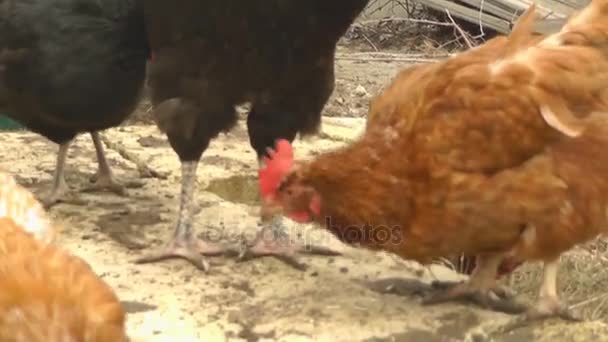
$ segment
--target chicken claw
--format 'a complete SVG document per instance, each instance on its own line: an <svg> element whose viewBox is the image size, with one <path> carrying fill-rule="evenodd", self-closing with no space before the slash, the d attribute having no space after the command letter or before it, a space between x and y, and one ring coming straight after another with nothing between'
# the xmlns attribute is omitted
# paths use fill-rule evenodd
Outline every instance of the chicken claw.
<svg viewBox="0 0 608 342"><path fill-rule="evenodd" d="M111 175L107 175L99 173L92 177L92 179L94 182L93 184L88 186L81 189L82 192L92 192L106 190L120 196L126 196L127 194L126 187L114 179Z"/></svg>
<svg viewBox="0 0 608 342"><path fill-rule="evenodd" d="M566 321L579 322L583 321L583 318L572 312L570 308L556 298L541 298L535 306L529 309L524 318L528 321L536 321L554 317L562 319Z"/></svg>
<svg viewBox="0 0 608 342"><path fill-rule="evenodd" d="M203 256L214 256L224 254L228 251L226 248L222 246L210 243L201 239L188 235L190 236L180 236L176 237L158 251L137 259L135 261L136 264L152 263L169 259L180 258L188 261L199 269L205 272L209 270L210 266Z"/></svg>
<svg viewBox="0 0 608 342"><path fill-rule="evenodd" d="M280 218L276 218L273 226L265 226L251 245L242 250L238 257L241 262L250 260L261 257L270 256L275 258L300 271L304 271L308 268L305 264L297 260L296 254L301 253L328 256L337 256L342 254L325 247L299 243L294 241L290 241L286 233L282 230Z"/></svg>
<svg viewBox="0 0 608 342"><path fill-rule="evenodd" d="M454 301L464 301L474 303L483 308L490 309L495 311L513 314L517 314L525 312L527 308L525 305L516 302L509 291L501 287L483 288L477 288L469 282L457 283L452 283L451 285L447 282L437 282L432 284L434 288L440 291L431 295L423 300L423 305L430 305Z"/></svg>
<svg viewBox="0 0 608 342"><path fill-rule="evenodd" d="M504 286L497 285L490 290L491 293L498 298L503 299L513 299L516 295L512 290ZM431 283L432 288L436 290L447 290L458 285L463 282L447 281L435 281Z"/></svg>
<svg viewBox="0 0 608 342"><path fill-rule="evenodd" d="M49 194L40 198L41 202L46 209L48 209L57 204L63 201L66 195L71 192L70 188L68 186L63 177L59 179L53 181L53 184Z"/></svg>
<svg viewBox="0 0 608 342"><path fill-rule="evenodd" d="M505 334L521 328L524 328L535 322L542 321L551 318L559 318L568 322L582 322L584 319L571 311L570 309L556 298L545 297L539 299L535 306L528 309L525 314L498 328L494 333Z"/></svg>

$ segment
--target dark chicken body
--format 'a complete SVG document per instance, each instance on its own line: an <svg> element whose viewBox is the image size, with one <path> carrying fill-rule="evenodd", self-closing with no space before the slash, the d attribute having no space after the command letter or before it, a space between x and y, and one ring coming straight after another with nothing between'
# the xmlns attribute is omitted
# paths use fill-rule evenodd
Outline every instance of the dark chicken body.
<svg viewBox="0 0 608 342"><path fill-rule="evenodd" d="M99 184L121 193L122 187L113 181L96 131L119 125L135 108L145 80L146 64L149 53L144 27L142 3L138 0L107 0L103 2L92 0L2 0L0 4L0 104L2 111L31 130L42 135L61 146L52 194L45 201L48 205L57 201L64 190L63 170L69 142L79 133L91 132L96 148L99 165Z"/></svg>
<svg viewBox="0 0 608 342"><path fill-rule="evenodd" d="M261 159L278 138L293 141L298 133L302 135L315 133L320 123L321 112L334 88L334 54L337 41L367 4L368 0L312 0L308 1L262 0L242 1L230 0L188 1L172 2L157 0L146 0L145 13L150 45L154 54L154 61L149 71L149 83L155 109L154 116L160 129L167 134L171 145L182 161L182 189L179 217L174 238L161 252L141 260L148 262L170 257L186 258L201 268L207 268L199 254L218 254L224 249L198 240L192 236L192 202L197 164L211 140L221 132L229 130L237 121L236 105L246 102L253 104L247 122L251 145ZM295 252L291 247L281 251L274 241L261 241L251 250L252 254L281 254Z"/></svg>

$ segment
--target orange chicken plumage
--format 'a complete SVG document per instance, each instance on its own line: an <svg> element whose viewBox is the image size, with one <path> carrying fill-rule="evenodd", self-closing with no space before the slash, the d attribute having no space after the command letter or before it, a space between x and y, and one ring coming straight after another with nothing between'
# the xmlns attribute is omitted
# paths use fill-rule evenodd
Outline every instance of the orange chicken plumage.
<svg viewBox="0 0 608 342"><path fill-rule="evenodd" d="M608 0L593 0L584 10L572 17L560 32L546 37L532 34L534 5L523 15L509 37L500 37L481 46L439 62L415 67L401 72L389 87L372 102L366 131L359 140L344 148L317 157L312 161L295 165L280 176L262 169L259 176L265 185L262 211L265 217L280 212L287 216L296 213L298 221L317 221L343 241L392 252L403 257L425 263L437 258L460 254L477 255L478 265L469 281L441 288L424 302L435 303L465 298L502 311L523 312L526 308L492 294L503 294L495 284L499 264L536 260L544 261L544 276L537 304L527 310L530 318L557 316L570 319L574 317L559 300L556 289L556 273L560 255L574 246L601 234L608 224L608 158L601 157L608 144ZM273 158L280 158L290 152L290 145L281 143ZM271 159L266 167L271 170L274 166Z"/></svg>
<svg viewBox="0 0 608 342"><path fill-rule="evenodd" d="M125 330L125 313L117 297L109 286L99 278L85 261L49 243L54 241L56 230L40 205L27 190L21 187L8 175L0 174L0 279L0 342L61 342L65 341L84 342L114 342L127 341Z"/></svg>
<svg viewBox="0 0 608 342"><path fill-rule="evenodd" d="M52 224L51 220L41 204L30 191L18 184L12 176L6 173L0 172L0 218L5 217L10 217L18 224L41 241L49 243L54 242L58 233L56 227Z"/></svg>

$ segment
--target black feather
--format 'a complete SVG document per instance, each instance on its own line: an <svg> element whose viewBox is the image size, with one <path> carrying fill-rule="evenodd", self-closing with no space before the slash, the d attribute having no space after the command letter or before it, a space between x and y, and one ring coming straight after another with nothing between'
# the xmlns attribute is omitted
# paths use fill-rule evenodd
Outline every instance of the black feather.
<svg viewBox="0 0 608 342"><path fill-rule="evenodd" d="M315 133L320 123L321 112L333 90L334 84L334 56L336 43L367 4L369 0L183 0L177 1L145 0L144 8L150 45L156 57L148 72L153 103L164 108L157 121L161 130L167 133L171 144L182 160L187 161L199 159L213 137L222 131L230 129L236 121L235 105L251 101L252 110L248 118L248 128L252 146L261 157L277 138L292 140L299 134ZM187 109L175 108L175 103L182 103ZM161 104L171 100L171 106Z"/></svg>
<svg viewBox="0 0 608 342"><path fill-rule="evenodd" d="M149 54L143 14L143 0L1 0L0 8L0 109L14 119L57 143L63 143L73 138L77 133L105 129L120 124L135 108L145 81L146 64Z"/></svg>

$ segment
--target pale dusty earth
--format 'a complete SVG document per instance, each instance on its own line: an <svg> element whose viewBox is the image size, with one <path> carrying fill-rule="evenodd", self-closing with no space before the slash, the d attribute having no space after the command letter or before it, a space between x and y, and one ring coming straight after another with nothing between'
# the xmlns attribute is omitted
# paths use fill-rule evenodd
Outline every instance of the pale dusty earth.
<svg viewBox="0 0 608 342"><path fill-rule="evenodd" d="M202 273L183 260L175 260L145 265L134 265L135 258L166 241L174 227L179 189L179 164L176 156L155 126L145 122L147 106L144 102L136 119L131 124L104 132L107 139L134 154L150 168L167 175L166 179L141 177L133 162L120 155L116 146L107 150L117 179L131 185L127 198L107 193L74 193L70 202L54 207L50 212L64 228L60 243L66 248L85 259L116 291L127 308L129 333L137 341L504 341L575 341L604 340L608 334L608 326L598 320L574 325L552 320L503 334L499 329L514 317L456 304L425 307L420 305L420 294L404 291L404 284L418 281L429 282L434 276L440 279L458 279L458 275L443 266L433 266L431 270L390 255L346 247L326 232L314 227L289 225L291 234L344 251L346 255L338 257L303 256L301 260L309 267L304 271L296 270L275 259L266 258L238 264L233 257L212 258L211 272ZM242 121L233 131L217 138L205 154L198 172L196 230L236 246L243 235L250 240L259 229L255 155L250 148ZM406 62L366 61L366 56L356 55L354 60L337 60L337 89L326 109L322 134L318 137L296 142L295 147L298 158L305 158L348 142L361 132L369 100ZM18 181L37 193L43 193L50 185L57 147L35 134L24 132L0 133L0 169L7 170L18 177ZM79 137L71 149L66 176L69 184L75 189L85 186L96 169L93 146L87 135Z"/></svg>

